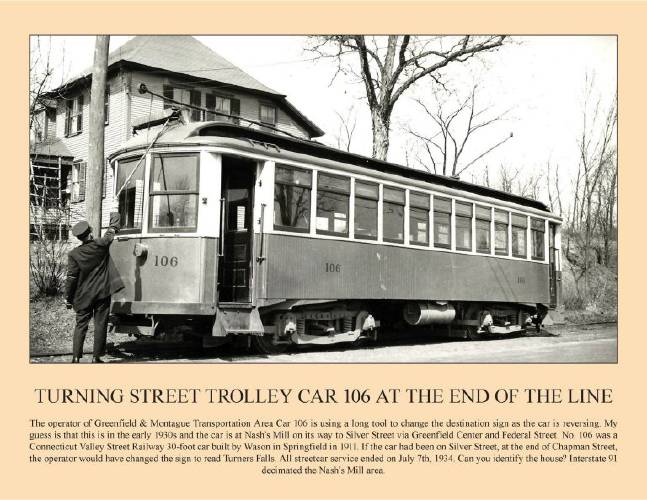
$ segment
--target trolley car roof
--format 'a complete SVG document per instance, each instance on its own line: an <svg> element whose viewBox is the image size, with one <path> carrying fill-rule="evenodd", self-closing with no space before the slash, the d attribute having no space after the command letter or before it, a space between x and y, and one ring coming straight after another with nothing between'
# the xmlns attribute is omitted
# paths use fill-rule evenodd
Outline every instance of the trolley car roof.
<svg viewBox="0 0 647 500"><path fill-rule="evenodd" d="M360 155L339 150L311 140L299 139L228 123L216 122L198 122L186 124L174 124L162 133L156 142L155 147L203 146L217 146L222 145L218 138L239 139L244 146L254 141L270 148L277 147L274 153L284 150L365 168L372 170L425 182L517 204L548 212L546 205L541 202L506 192L470 183L453 178L430 173ZM159 126L145 130L142 130L128 141L117 151L111 155L110 159L128 152L147 148L159 130ZM271 154L272 149L266 151Z"/></svg>

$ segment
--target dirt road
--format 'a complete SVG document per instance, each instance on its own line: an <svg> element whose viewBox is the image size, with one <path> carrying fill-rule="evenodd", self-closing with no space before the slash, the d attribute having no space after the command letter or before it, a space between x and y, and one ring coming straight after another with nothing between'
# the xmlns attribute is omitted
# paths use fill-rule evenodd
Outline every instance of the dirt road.
<svg viewBox="0 0 647 500"><path fill-rule="evenodd" d="M240 356L235 359L214 358L203 361L210 362L235 361L239 362L318 363L336 362L349 363L532 363L615 363L617 359L617 324L553 328L549 331L538 336L529 336L478 341L450 340L430 341L417 338L410 343L391 345L379 345L365 348L313 350L296 352L268 357L252 356Z"/></svg>
<svg viewBox="0 0 647 500"><path fill-rule="evenodd" d="M150 349L131 350L124 346L105 358L106 362L115 363L126 362L208 363L433 363L617 363L617 324L612 324L551 327L539 335L534 335L478 341L470 341L450 339L432 339L415 335L383 341L364 347L339 347L296 349L285 354L269 356L253 355L241 350L237 351L230 348L205 351L201 349L185 348L164 350ZM32 362L69 362L68 356L33 357ZM89 361L89 355L82 361Z"/></svg>

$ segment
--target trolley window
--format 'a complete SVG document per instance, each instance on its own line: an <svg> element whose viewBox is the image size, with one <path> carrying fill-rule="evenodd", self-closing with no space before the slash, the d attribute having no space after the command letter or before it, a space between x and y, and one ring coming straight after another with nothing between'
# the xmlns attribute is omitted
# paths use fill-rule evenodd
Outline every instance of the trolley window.
<svg viewBox="0 0 647 500"><path fill-rule="evenodd" d="M490 242L491 232L490 230L492 217L490 208L476 205L475 209L476 251L480 253L490 253L491 244Z"/></svg>
<svg viewBox="0 0 647 500"><path fill-rule="evenodd" d="M505 211L495 210L495 253L498 255L509 255L508 244L509 213Z"/></svg>
<svg viewBox="0 0 647 500"><path fill-rule="evenodd" d="M409 197L409 218L410 232L409 243L416 245L422 245L427 246L429 242L429 220L430 198L428 194L410 192Z"/></svg>
<svg viewBox="0 0 647 500"><path fill-rule="evenodd" d="M474 208L471 203L466 203L458 201L456 203L456 250L467 250L472 251L472 217Z"/></svg>
<svg viewBox="0 0 647 500"><path fill-rule="evenodd" d="M473 206L471 203L459 202L455 202L456 218L455 224L456 228L456 249L470 251L472 250L472 228Z"/></svg>
<svg viewBox="0 0 647 500"><path fill-rule="evenodd" d="M527 228L527 217L522 215L513 214L511 215L512 235L512 255L515 257L525 258L527 255L527 244L526 240Z"/></svg>
<svg viewBox="0 0 647 500"><path fill-rule="evenodd" d="M350 191L350 179L322 173L319 173L317 179L317 201L316 230L317 234L324 234L342 236L348 236L348 222Z"/></svg>
<svg viewBox="0 0 647 500"><path fill-rule="evenodd" d="M150 189L149 218L149 230L153 232L163 232L167 231L180 232L193 232L197 229L199 154L154 154L152 158Z"/></svg>
<svg viewBox="0 0 647 500"><path fill-rule="evenodd" d="M298 232L308 232L310 227L310 203L311 197L312 175L310 171L277 165L275 172L274 221L274 229Z"/></svg>
<svg viewBox="0 0 647 500"><path fill-rule="evenodd" d="M451 220L452 204L451 199L443 198L434 196L434 247L449 248L451 247Z"/></svg>
<svg viewBox="0 0 647 500"><path fill-rule="evenodd" d="M544 260L545 256L544 250L545 234L545 225L544 220L541 219L531 218L531 237L532 259L537 260Z"/></svg>
<svg viewBox="0 0 647 500"><path fill-rule="evenodd" d="M383 240L389 242L400 243L404 243L404 217L405 195L404 190L385 186L383 189Z"/></svg>
<svg viewBox="0 0 647 500"><path fill-rule="evenodd" d="M122 233L135 232L140 232L142 227L144 192L144 160L140 160L140 156L135 158L120 160L118 162L116 182L116 192L119 192L118 203L118 209L121 217Z"/></svg>
<svg viewBox="0 0 647 500"><path fill-rule="evenodd" d="M377 184L369 183L361 181L355 181L355 205L354 228L354 235L356 239L376 240L377 238L379 189Z"/></svg>

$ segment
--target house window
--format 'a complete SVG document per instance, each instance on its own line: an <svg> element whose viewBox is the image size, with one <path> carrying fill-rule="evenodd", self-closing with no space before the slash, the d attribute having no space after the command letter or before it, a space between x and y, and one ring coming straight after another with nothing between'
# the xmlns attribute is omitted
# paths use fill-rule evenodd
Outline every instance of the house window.
<svg viewBox="0 0 647 500"><path fill-rule="evenodd" d="M213 112L207 114L207 120L216 120L229 119L227 118L223 118L221 114L227 115L231 115L231 99L226 97L219 96L215 94L210 93L205 95L206 103L206 108ZM218 114L212 113L216 112L220 114Z"/></svg>
<svg viewBox="0 0 647 500"><path fill-rule="evenodd" d="M154 232L174 231L190 232L197 230L199 156L195 154L155 154L152 158L149 207L149 229Z"/></svg>
<svg viewBox="0 0 647 500"><path fill-rule="evenodd" d="M61 187L59 181L58 172L48 165L32 165L32 175L30 179L30 191L31 205L37 205L47 209L60 207L61 195Z"/></svg>
<svg viewBox="0 0 647 500"><path fill-rule="evenodd" d="M377 184L370 183L362 181L355 181L355 204L354 227L354 236L356 239L377 240L378 218L378 210L379 188Z"/></svg>
<svg viewBox="0 0 647 500"><path fill-rule="evenodd" d="M416 245L422 245L427 246L429 242L429 220L430 200L429 195L420 193L410 192L409 199L409 222L410 232L409 243Z"/></svg>
<svg viewBox="0 0 647 500"><path fill-rule="evenodd" d="M202 106L201 96L201 92L198 90L189 90L189 103L191 106L200 107ZM191 121L201 121L203 116L202 111L203 110L191 108Z"/></svg>
<svg viewBox="0 0 647 500"><path fill-rule="evenodd" d="M164 110L172 108L175 105L170 101L174 100L174 89L172 86L168 85L164 84L166 85L163 85L163 98L164 96L163 108Z"/></svg>
<svg viewBox="0 0 647 500"><path fill-rule="evenodd" d="M276 108L275 106L262 103L260 105L260 121L267 124L274 125L276 124Z"/></svg>
<svg viewBox="0 0 647 500"><path fill-rule="evenodd" d="M43 132L43 138L52 138L56 137L56 109L51 109L47 108L45 112L45 126Z"/></svg>
<svg viewBox="0 0 647 500"><path fill-rule="evenodd" d="M319 234L325 234L343 236L348 236L348 231L350 188L350 179L322 173L317 176L317 199L316 232Z"/></svg>
<svg viewBox="0 0 647 500"><path fill-rule="evenodd" d="M240 114L240 100L238 99L233 99L232 97L231 102L231 107L232 123L237 124L237 126L240 122L239 118Z"/></svg>
<svg viewBox="0 0 647 500"><path fill-rule="evenodd" d="M104 124L107 125L109 124L109 120L110 100L110 87L106 86L104 97L104 107L105 119Z"/></svg>
<svg viewBox="0 0 647 500"><path fill-rule="evenodd" d="M142 224L143 205L144 197L144 160L140 161L140 157L136 157L129 159L119 160L116 179L116 193L120 191L118 199L118 206L121 219L121 229L124 233L128 231L133 232L141 230Z"/></svg>
<svg viewBox="0 0 647 500"><path fill-rule="evenodd" d="M490 254L491 243L490 245L491 231L491 209L487 207L476 205L475 210L475 219L476 252Z"/></svg>
<svg viewBox="0 0 647 500"><path fill-rule="evenodd" d="M312 180L312 172L285 166L277 166L275 172L274 222L274 228L297 232L308 232L310 227L310 207Z"/></svg>
<svg viewBox="0 0 647 500"><path fill-rule="evenodd" d="M84 201L85 197L86 183L86 162L78 162L73 164L72 170L72 174L71 197L71 202L79 202Z"/></svg>
<svg viewBox="0 0 647 500"><path fill-rule="evenodd" d="M451 248L451 223L452 203L451 199L438 197L434 196L434 246L442 248Z"/></svg>
<svg viewBox="0 0 647 500"><path fill-rule="evenodd" d="M403 189L393 188L384 186L383 191L383 240L389 242L400 243L404 243L404 221L405 193Z"/></svg>
<svg viewBox="0 0 647 500"><path fill-rule="evenodd" d="M540 219L531 218L531 238L532 258L535 260L539 260L543 261L545 257L544 251L545 231L545 225L544 220Z"/></svg>
<svg viewBox="0 0 647 500"><path fill-rule="evenodd" d="M83 122L83 95L79 95L76 99L66 100L66 111L65 134L67 136L71 136L82 132Z"/></svg>
<svg viewBox="0 0 647 500"><path fill-rule="evenodd" d="M527 245L526 241L527 227L527 217L522 215L513 214L511 215L512 237L512 255L515 257L525 258L527 254Z"/></svg>
<svg viewBox="0 0 647 500"><path fill-rule="evenodd" d="M509 255L508 244L509 213L505 211L495 210L495 253L498 255Z"/></svg>

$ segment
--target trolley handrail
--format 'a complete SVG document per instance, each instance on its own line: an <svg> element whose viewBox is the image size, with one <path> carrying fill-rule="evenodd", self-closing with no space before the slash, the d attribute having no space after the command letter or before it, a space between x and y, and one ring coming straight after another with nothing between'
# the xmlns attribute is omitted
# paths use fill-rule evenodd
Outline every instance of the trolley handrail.
<svg viewBox="0 0 647 500"><path fill-rule="evenodd" d="M260 242L259 255L256 259L258 263L262 263L266 258L264 255L264 240L265 236L264 227L264 215L266 204L262 203L260 207L261 209L260 217L259 221L260 225Z"/></svg>
<svg viewBox="0 0 647 500"><path fill-rule="evenodd" d="M224 196L220 200L220 222L219 241L219 245L218 256L221 257L224 255L224 236L225 214L225 200Z"/></svg>

